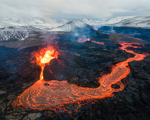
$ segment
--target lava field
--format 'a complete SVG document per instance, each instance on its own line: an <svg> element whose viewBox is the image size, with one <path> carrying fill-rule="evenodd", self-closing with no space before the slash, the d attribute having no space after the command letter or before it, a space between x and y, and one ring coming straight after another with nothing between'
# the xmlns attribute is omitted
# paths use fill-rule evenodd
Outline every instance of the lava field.
<svg viewBox="0 0 150 120"><path fill-rule="evenodd" d="M72 36L72 34L57 37L52 41L48 43L48 39L44 44L38 41L34 41L35 45L29 45L30 44L34 43L27 40L29 46L22 47L21 40L19 44L21 45L20 49L16 48L14 42L5 42L6 45L0 47L1 54L0 55L0 119L5 120L66 120L135 120L150 120L150 43L136 38L123 36L124 35L113 35L103 34L96 32L92 32L87 35L83 35L87 37L86 39L82 36Z"/></svg>

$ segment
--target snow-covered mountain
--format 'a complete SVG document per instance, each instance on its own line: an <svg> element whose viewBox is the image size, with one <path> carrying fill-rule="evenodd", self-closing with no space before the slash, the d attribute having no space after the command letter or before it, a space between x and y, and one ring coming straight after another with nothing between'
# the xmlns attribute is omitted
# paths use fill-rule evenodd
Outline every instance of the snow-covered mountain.
<svg viewBox="0 0 150 120"><path fill-rule="evenodd" d="M41 29L49 29L57 27L63 25L68 22L70 21L64 19L60 20L51 19L47 18L33 17L35 18L1 18L0 21L0 28L8 27L13 26L17 27L24 26L30 26Z"/></svg>
<svg viewBox="0 0 150 120"><path fill-rule="evenodd" d="M81 21L77 20L76 20L69 22L59 27L56 27L56 28L49 30L52 31L74 31L75 29L82 28L86 26L86 24Z"/></svg>
<svg viewBox="0 0 150 120"><path fill-rule="evenodd" d="M90 19L84 19L80 20L74 20L67 23L63 25L50 30L51 31L72 31L83 28L87 26L91 26L91 27L95 26L99 26L97 27L101 26L101 21L98 21Z"/></svg>
<svg viewBox="0 0 150 120"><path fill-rule="evenodd" d="M118 17L110 19L103 21L98 21L90 19L86 19L69 21L64 19L60 20L45 18L36 17L32 18L1 18L0 21L0 41L9 40L24 40L24 39L29 37L33 32L40 31L73 31L81 29L83 29L88 26L94 27L95 26L99 28L101 26L122 26L133 27L150 28L150 16L129 16L125 17Z"/></svg>
<svg viewBox="0 0 150 120"><path fill-rule="evenodd" d="M148 16L132 16L122 17L118 17L110 19L107 20L102 22L103 25L110 26L116 26L121 27L119 26L130 27L135 27L146 28L150 28L150 16L146 15Z"/></svg>
<svg viewBox="0 0 150 120"><path fill-rule="evenodd" d="M29 34L30 34L35 31L65 31L67 32L76 30L81 29L87 26L87 25L92 27L93 26L100 26L100 21L97 21L90 19L77 20L69 21L64 19L60 20L41 18L37 17L39 18L5 18L0 19L0 41L15 39L18 40L23 40L29 36Z"/></svg>
<svg viewBox="0 0 150 120"><path fill-rule="evenodd" d="M66 20L63 20L65 19L59 20L45 18L41 18L37 17L35 18L1 18L0 21L0 41L11 40L23 40L28 37L34 32L39 31L47 31L53 28L58 27L65 24L66 23L70 21Z"/></svg>
<svg viewBox="0 0 150 120"><path fill-rule="evenodd" d="M83 22L87 24L92 26L96 26L100 27L102 22L103 21L99 21L90 19L82 19L82 23Z"/></svg>
<svg viewBox="0 0 150 120"><path fill-rule="evenodd" d="M40 29L32 27L33 26L19 26L21 27L15 26L11 26L9 27L1 28L0 31L0 41L11 40L24 40L24 39L29 37L32 33L40 30Z"/></svg>

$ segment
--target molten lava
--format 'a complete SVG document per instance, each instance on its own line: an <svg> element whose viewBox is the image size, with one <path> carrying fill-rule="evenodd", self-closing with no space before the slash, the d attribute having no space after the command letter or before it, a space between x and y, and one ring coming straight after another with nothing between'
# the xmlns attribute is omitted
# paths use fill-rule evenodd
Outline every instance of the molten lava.
<svg viewBox="0 0 150 120"><path fill-rule="evenodd" d="M30 87L24 91L21 95L17 97L17 99L13 101L13 105L18 106L22 106L27 108L43 110L56 110L56 107L67 111L63 106L65 105L63 104L78 103L80 108L80 105L81 107L80 101L90 101L94 99L103 99L108 97L112 97L114 96L113 92L118 92L123 90L124 88L124 84L122 84L121 80L127 77L127 76L130 72L130 67L129 69L128 63L132 61L140 61L144 59L149 54L142 54L136 53L132 50L128 50L127 47L131 47L134 48L139 47L134 45L139 45L141 44L131 43L127 43L121 42L123 43L117 43L123 46L118 49L123 50L127 51L126 52L134 54L135 56L131 58L129 58L125 61L118 63L114 66L113 65L111 73L104 75L100 78L98 78L98 81L100 85L98 88L90 88L80 87L74 84L69 84L67 80L61 81L54 80L48 81L44 81L43 78L43 71L45 64L49 62L53 59L58 57L58 52L55 51L54 48L50 47L49 49L43 49L35 54L37 64L41 66L42 70L41 72L41 76L40 80L35 83ZM111 87L112 85L113 84L117 84L121 87L119 89L115 89ZM46 86L43 84L47 84Z"/></svg>
<svg viewBox="0 0 150 120"><path fill-rule="evenodd" d="M101 42L90 40L90 38L87 38L85 41L81 38L80 38L76 41L82 43L83 43L87 41L90 41L97 44L104 45L104 44L105 43Z"/></svg>
<svg viewBox="0 0 150 120"><path fill-rule="evenodd" d="M54 47L48 47L46 48L45 48L41 50L34 54L34 57L35 55L37 65L41 66L40 80L43 80L43 71L46 63L49 63L52 59L57 58L58 58L58 56L59 52L57 51L55 51Z"/></svg>
<svg viewBox="0 0 150 120"><path fill-rule="evenodd" d="M88 37L86 41L90 41L90 37L89 39Z"/></svg>
<svg viewBox="0 0 150 120"><path fill-rule="evenodd" d="M97 44L104 45L104 43L103 42L91 41L92 42Z"/></svg>
<svg viewBox="0 0 150 120"><path fill-rule="evenodd" d="M97 31L99 30L94 26L93 29Z"/></svg>

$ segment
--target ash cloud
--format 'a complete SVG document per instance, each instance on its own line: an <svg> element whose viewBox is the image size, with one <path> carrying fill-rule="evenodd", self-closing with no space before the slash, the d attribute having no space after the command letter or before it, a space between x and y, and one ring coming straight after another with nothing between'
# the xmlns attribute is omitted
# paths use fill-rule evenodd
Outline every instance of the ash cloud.
<svg viewBox="0 0 150 120"><path fill-rule="evenodd" d="M89 18L98 19L115 17L120 16L141 15L145 15L149 14L150 10L149 8L150 4L150 0L104 0L106 1L98 0L28 0L24 1L16 0L11 1L9 0L1 0L0 3L0 17L47 17L59 19L65 18L66 19L76 19Z"/></svg>

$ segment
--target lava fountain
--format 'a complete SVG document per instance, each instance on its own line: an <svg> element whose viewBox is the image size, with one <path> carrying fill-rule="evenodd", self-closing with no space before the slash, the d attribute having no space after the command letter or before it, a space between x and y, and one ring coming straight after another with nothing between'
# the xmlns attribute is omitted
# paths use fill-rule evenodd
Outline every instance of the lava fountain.
<svg viewBox="0 0 150 120"><path fill-rule="evenodd" d="M35 56L37 65L41 66L40 80L43 80L43 71L46 63L49 63L52 59L57 58L58 58L58 56L59 52L54 49L54 47L46 47L48 48L43 48L43 49L35 53L34 56Z"/></svg>
<svg viewBox="0 0 150 120"><path fill-rule="evenodd" d="M122 42L118 43L123 47L118 48L121 50L125 50L126 52L134 54L135 56L131 58L129 58L125 61L117 63L116 65L112 66L112 70L110 74L104 75L100 78L98 78L98 83L99 81L100 86L96 88L93 88L81 87L74 84L69 84L67 80L61 81L53 80L49 81L45 81L43 78L43 71L45 64L50 62L52 59L57 58L59 53L52 47L42 49L35 54L36 59L36 63L40 66L41 66L41 70L40 79L36 82L30 87L28 88L19 96L13 101L13 105L18 106L22 106L26 108L42 110L55 110L56 112L56 108L67 110L64 108L64 104L68 104L75 103L79 104L79 108L81 105L80 101L90 101L96 99L103 99L108 97L112 97L114 96L113 92L118 92L123 90L124 88L124 84L122 84L121 80L127 77L127 76L130 72L130 69L128 63L134 61L140 61L144 59L149 54L142 54L136 53L132 50L128 50L127 47L138 48L139 43L127 43ZM112 84L117 84L121 87L119 89L111 88ZM46 86L43 84L47 84Z"/></svg>

